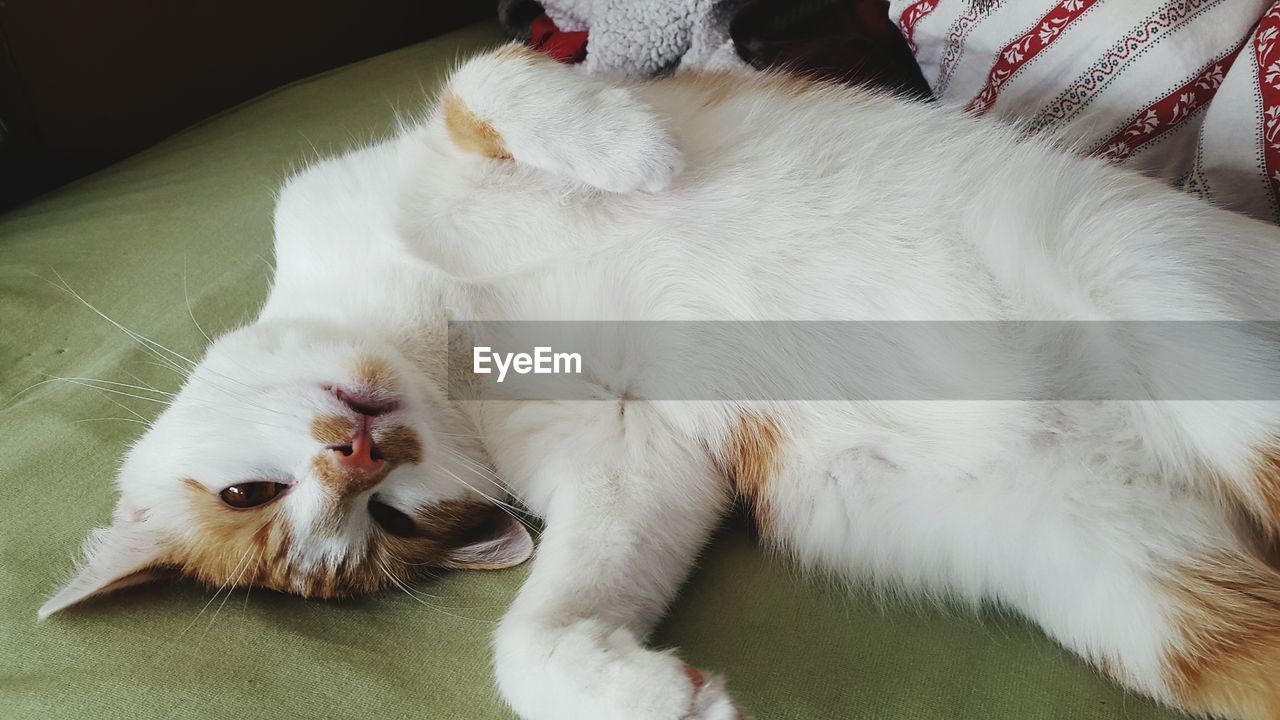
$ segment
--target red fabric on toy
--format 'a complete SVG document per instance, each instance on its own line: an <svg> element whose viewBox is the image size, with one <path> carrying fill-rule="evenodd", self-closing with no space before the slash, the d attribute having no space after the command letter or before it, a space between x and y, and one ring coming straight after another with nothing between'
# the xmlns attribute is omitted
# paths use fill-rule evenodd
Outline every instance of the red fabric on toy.
<svg viewBox="0 0 1280 720"><path fill-rule="evenodd" d="M562 32L545 12L534 19L531 28L530 44L533 48L550 56L560 62L570 64L582 62L587 54L588 31Z"/></svg>

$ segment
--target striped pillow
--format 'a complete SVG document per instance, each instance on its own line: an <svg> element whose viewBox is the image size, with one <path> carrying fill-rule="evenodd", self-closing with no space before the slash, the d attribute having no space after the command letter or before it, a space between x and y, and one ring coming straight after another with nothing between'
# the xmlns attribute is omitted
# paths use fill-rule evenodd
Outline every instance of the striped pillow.
<svg viewBox="0 0 1280 720"><path fill-rule="evenodd" d="M1058 133L1084 150L1185 187L1220 204L1272 222L1280 220L1280 0L890 0L890 11L938 98L966 106L972 112L1018 118L1034 129Z"/></svg>

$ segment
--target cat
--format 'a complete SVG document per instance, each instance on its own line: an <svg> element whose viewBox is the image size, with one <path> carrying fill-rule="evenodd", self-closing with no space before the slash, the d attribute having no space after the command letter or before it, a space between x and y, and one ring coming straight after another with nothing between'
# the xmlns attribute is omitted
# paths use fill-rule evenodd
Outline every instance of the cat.
<svg viewBox="0 0 1280 720"><path fill-rule="evenodd" d="M495 674L502 696L526 720L724 720L745 716L719 679L644 645L710 534L737 500L749 507L762 539L814 568L880 585L1013 608L1120 684L1190 713L1253 720L1280 717L1280 574L1272 563L1280 525L1280 406L1269 400L1163 401L919 400L682 402L646 394L675 371L635 359L583 370L597 400L456 400L450 388L450 320L996 320L1274 320L1280 312L1280 231L998 123L878 93L774 75L681 75L639 83L592 79L514 45L463 62L423 121L407 123L389 140L311 165L284 183L274 215L277 273L258 320L215 340L174 399L124 459L114 522L91 533L78 574L40 609L40 618L117 588L176 572L214 586L265 587L318 599L370 592L411 579L420 567L499 569L524 562L535 550L529 530L505 511L508 494L546 523L529 578L495 633ZM1276 337L1227 327L1223 347L1230 373L1262 377L1280 361ZM1135 345L1133 375L1157 399L1199 372ZM993 378L1015 366L991 356Z"/></svg>

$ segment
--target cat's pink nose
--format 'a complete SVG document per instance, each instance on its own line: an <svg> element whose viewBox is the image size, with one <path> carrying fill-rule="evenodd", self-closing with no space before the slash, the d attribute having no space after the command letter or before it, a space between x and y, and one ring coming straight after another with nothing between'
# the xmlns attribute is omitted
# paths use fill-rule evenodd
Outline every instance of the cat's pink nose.
<svg viewBox="0 0 1280 720"><path fill-rule="evenodd" d="M382 458L374 441L367 417L361 419L360 425L349 443L329 446L338 464L349 471L372 474L381 470L385 462Z"/></svg>

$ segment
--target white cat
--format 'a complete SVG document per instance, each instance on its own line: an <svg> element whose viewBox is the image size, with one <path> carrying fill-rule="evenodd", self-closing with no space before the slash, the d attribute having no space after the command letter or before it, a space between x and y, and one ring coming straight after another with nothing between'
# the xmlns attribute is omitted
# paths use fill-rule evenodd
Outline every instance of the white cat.
<svg viewBox="0 0 1280 720"><path fill-rule="evenodd" d="M264 586L317 598L378 590L421 567L502 567L525 561L534 547L526 530L489 502L508 491L546 523L531 576L496 634L497 682L515 712L530 720L722 720L741 716L721 683L644 644L713 528L737 498L750 504L763 537L808 563L852 578L1015 608L1120 683L1190 712L1256 720L1280 717L1280 575L1267 559L1280 530L1280 404L1262 401L1058 402L1002 401L682 402L649 394L674 372L639 344L621 361L585 365L581 378L603 401L450 401L445 358L449 320L1268 320L1280 318L1280 232L1122 171L1021 137L1014 128L876 94L782 77L681 76L642 83L606 84L512 46L465 63L428 119L386 142L314 165L286 183L276 211L277 276L259 320L218 339L122 466L116 520L92 535L81 572L40 610L43 617L89 597L175 569L212 585ZM1120 338L1135 359L1123 372L1156 398L1171 397L1202 369ZM1276 338L1227 329L1221 348L1231 373L1262 377L1280 364ZM1016 358L990 357L990 377L1038 397L1049 389Z"/></svg>

